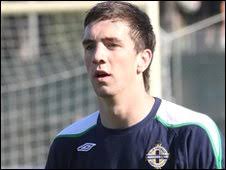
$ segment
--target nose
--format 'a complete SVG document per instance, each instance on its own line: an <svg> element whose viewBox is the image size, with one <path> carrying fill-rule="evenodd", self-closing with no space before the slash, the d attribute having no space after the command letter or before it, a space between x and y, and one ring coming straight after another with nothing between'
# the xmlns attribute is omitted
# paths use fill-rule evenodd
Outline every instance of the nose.
<svg viewBox="0 0 226 170"><path fill-rule="evenodd" d="M94 53L93 56L92 62L95 64L102 64L106 63L106 56L105 58L106 54L104 47L100 44L98 45L97 45Z"/></svg>

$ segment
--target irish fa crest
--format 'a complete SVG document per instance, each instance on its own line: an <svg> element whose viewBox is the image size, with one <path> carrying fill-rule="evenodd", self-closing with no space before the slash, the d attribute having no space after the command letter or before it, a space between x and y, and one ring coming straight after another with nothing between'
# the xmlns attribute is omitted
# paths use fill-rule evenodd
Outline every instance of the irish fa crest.
<svg viewBox="0 0 226 170"><path fill-rule="evenodd" d="M160 145L162 144L158 144L150 150L146 155L146 159L151 166L157 169L161 169L166 163L169 157L169 154L166 149L162 146Z"/></svg>

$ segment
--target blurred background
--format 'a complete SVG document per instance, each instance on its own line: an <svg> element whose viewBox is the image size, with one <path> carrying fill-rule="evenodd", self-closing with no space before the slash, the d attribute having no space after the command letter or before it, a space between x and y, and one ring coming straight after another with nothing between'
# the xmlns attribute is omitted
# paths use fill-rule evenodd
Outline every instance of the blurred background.
<svg viewBox="0 0 226 170"><path fill-rule="evenodd" d="M97 110L97 103L95 95L87 76L83 61L83 52L81 42L83 27L83 20L87 10L94 5L97 1L84 2L76 1L1 1L1 168L44 168L50 144L57 133L76 120ZM158 76L159 86L160 92L156 95L199 112L207 114L214 120L225 137L225 12L225 1L169 1L153 2L139 1L134 3L149 14L153 23L159 23L154 29L158 38L157 51L154 60L158 60Z"/></svg>

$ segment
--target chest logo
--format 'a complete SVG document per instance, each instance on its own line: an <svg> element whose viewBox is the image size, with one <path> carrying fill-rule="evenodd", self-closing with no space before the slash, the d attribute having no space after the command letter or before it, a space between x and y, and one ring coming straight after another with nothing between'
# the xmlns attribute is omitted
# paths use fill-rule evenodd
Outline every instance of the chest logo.
<svg viewBox="0 0 226 170"><path fill-rule="evenodd" d="M146 155L146 159L151 166L157 169L161 169L166 163L169 157L169 154L166 149L162 146L160 145L162 144L158 144L150 150Z"/></svg>
<svg viewBox="0 0 226 170"><path fill-rule="evenodd" d="M82 145L78 147L77 146L77 151L81 151L86 152L90 150L95 146L97 145L94 143L86 143Z"/></svg>

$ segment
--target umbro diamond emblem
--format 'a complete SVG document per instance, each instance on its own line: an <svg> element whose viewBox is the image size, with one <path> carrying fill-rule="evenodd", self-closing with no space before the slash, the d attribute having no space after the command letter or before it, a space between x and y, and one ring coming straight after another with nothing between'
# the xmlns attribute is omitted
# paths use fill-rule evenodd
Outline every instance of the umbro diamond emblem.
<svg viewBox="0 0 226 170"><path fill-rule="evenodd" d="M94 143L86 143L82 145L77 148L77 151L81 151L86 152L90 150L95 146L97 145Z"/></svg>

